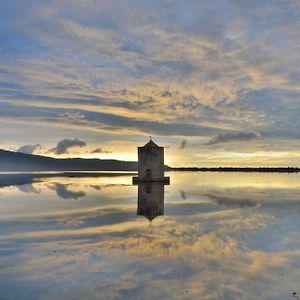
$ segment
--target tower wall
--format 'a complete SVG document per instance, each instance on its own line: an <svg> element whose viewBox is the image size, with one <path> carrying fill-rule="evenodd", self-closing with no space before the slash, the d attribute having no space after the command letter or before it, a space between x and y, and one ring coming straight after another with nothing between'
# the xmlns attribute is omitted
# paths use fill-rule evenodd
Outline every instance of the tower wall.
<svg viewBox="0 0 300 300"><path fill-rule="evenodd" d="M140 178L151 179L163 179L164 177L164 148L162 147L138 147L138 175Z"/></svg>

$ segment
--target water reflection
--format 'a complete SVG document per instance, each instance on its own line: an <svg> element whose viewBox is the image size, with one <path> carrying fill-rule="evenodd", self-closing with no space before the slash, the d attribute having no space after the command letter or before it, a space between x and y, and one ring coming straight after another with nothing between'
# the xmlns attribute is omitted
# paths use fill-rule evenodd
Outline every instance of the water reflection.
<svg viewBox="0 0 300 300"><path fill-rule="evenodd" d="M164 184L160 183L139 183L138 186L138 203L137 214L146 217L150 222L158 216L164 215Z"/></svg>
<svg viewBox="0 0 300 300"><path fill-rule="evenodd" d="M32 183L27 184L19 185L17 187L19 191L26 193L30 193L39 194L41 191L35 187Z"/></svg>
<svg viewBox="0 0 300 300"><path fill-rule="evenodd" d="M185 299L222 300L291 299L300 293L299 285L300 269L300 174L227 174L181 173L171 173L172 186L164 186L158 184L131 186L131 176L90 177L40 177L30 184L17 187L17 182L28 183L24 178L5 178L0 189L0 299L108 299L112 300L131 299ZM155 219L155 226L148 226L148 221ZM62 201L62 199L78 198L76 201Z"/></svg>
<svg viewBox="0 0 300 300"><path fill-rule="evenodd" d="M68 190L68 185L64 184L57 183L53 186L56 191L58 197L62 199L72 199L74 200L85 197L86 193L83 191L73 191L69 189Z"/></svg>

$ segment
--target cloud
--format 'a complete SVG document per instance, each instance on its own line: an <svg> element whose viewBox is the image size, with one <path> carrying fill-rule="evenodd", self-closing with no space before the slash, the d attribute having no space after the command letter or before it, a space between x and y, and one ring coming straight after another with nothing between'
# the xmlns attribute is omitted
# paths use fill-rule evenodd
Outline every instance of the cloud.
<svg viewBox="0 0 300 300"><path fill-rule="evenodd" d="M76 138L74 139L64 139L58 142L57 146L49 151L56 153L54 154L66 154L70 148L76 147L80 147L81 148L86 146L86 142L82 140Z"/></svg>
<svg viewBox="0 0 300 300"><path fill-rule="evenodd" d="M15 151L24 153L29 154L33 154L36 150L40 150L41 149L41 145L39 144L32 144L34 145L27 144L29 145L24 145L17 149L17 150Z"/></svg>
<svg viewBox="0 0 300 300"><path fill-rule="evenodd" d="M235 132L221 133L213 137L212 137L210 141L204 144L205 145L212 145L221 143L238 142L242 142L254 140L262 139L261 135L257 133L253 132L245 132L239 131L241 132Z"/></svg>
<svg viewBox="0 0 300 300"><path fill-rule="evenodd" d="M185 139L181 141L179 149L184 149L185 148L187 144L187 140Z"/></svg>
<svg viewBox="0 0 300 300"><path fill-rule="evenodd" d="M209 1L190 1L188 6L185 1L153 1L147 4L143 1L125 0L120 3L104 0L99 2L92 0L72 1L72 7L65 1L54 0L50 3L37 4L31 1L24 7L16 7L13 2L6 1L0 28L0 98L15 107L0 107L1 126L8 129L0 137L4 144L15 140L15 146L35 142L26 140L29 135L36 137L40 133L40 143L53 143L62 137L77 137L81 139L95 139L100 130L109 136L106 140L138 139L140 135L158 135L164 143L169 143L168 137L174 137L177 141L171 147L178 150L178 140L191 136L200 143L223 130L260 132L265 138L284 139L299 139L299 73L297 69L299 58L300 33L294 29L299 27L299 5L290 0L284 5L278 0L264 2L256 0L239 2L231 0L221 1L212 6ZM193 147L189 147L190 161L197 161L197 155L192 155ZM54 130L58 126L68 133ZM118 145L114 152L124 151Z"/></svg>
<svg viewBox="0 0 300 300"><path fill-rule="evenodd" d="M97 148L93 150L89 153L112 153L112 151L105 150L101 148Z"/></svg>

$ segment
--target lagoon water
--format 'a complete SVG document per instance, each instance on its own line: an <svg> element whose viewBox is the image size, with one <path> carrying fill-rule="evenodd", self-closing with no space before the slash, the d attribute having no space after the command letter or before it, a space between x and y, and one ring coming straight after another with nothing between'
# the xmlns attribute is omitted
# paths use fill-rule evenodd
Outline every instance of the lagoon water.
<svg viewBox="0 0 300 300"><path fill-rule="evenodd" d="M131 175L117 175L107 177L40 177L32 183L0 187L0 299L112 299L227 299L300 299L300 174L287 174L170 172L171 184L163 187L155 195L154 205L158 205L156 219L154 207L138 207L138 186L131 185ZM139 195L150 195L156 188L146 187ZM151 214L152 221L136 212ZM139 206L143 205L144 199L140 199Z"/></svg>

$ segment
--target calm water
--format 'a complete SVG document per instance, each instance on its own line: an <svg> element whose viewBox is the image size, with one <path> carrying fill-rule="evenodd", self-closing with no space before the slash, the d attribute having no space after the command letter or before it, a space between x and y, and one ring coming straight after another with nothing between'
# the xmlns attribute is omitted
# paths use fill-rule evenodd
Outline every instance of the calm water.
<svg viewBox="0 0 300 300"><path fill-rule="evenodd" d="M0 299L205 299L300 299L300 174L203 173L171 173L171 186L131 186L131 176L68 178L70 177L38 178L38 182L0 188Z"/></svg>

